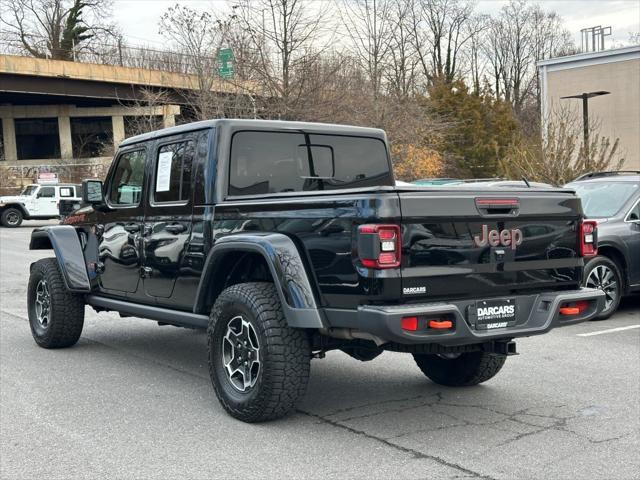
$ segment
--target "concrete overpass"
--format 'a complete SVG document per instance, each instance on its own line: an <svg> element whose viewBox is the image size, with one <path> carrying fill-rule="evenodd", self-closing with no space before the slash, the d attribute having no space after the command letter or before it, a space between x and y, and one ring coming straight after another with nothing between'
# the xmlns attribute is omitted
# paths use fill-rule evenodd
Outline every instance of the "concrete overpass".
<svg viewBox="0 0 640 480"><path fill-rule="evenodd" d="M35 169L52 171L61 165L106 165L114 148L133 131L129 131L135 119L141 117L154 117L158 128L175 125L177 117L189 115L189 99L199 88L198 77L194 75L147 69L83 63L0 54L0 112L2 145L0 149L0 180L7 184L17 183L14 179L24 176L25 166L30 173ZM211 90L215 95L224 96L242 95L246 85L241 86L219 79L213 83ZM149 93L153 94L163 92L162 101L149 105ZM20 184L30 179L21 179Z"/></svg>
<svg viewBox="0 0 640 480"><path fill-rule="evenodd" d="M8 55L0 55L0 103L29 103L48 104L63 100L73 99L79 105L87 103L93 106L97 104L106 105L117 102L145 101L144 90L162 90L166 92L171 102L178 104L188 104L189 93L199 89L198 77L194 75L155 70L54 60ZM236 85L221 79L212 85L212 90L221 94L239 94L241 89Z"/></svg>

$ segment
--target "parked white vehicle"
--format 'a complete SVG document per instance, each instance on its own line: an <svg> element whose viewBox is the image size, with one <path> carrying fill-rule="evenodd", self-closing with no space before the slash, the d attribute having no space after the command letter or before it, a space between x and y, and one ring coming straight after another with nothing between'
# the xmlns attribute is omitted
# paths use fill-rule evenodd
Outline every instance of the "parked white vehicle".
<svg viewBox="0 0 640 480"><path fill-rule="evenodd" d="M59 218L59 211L58 204L61 199L80 200L80 186L73 184L61 184L49 185L33 184L27 186L18 196L0 196L0 224L6 227L16 227L20 225L24 219L55 219Z"/></svg>

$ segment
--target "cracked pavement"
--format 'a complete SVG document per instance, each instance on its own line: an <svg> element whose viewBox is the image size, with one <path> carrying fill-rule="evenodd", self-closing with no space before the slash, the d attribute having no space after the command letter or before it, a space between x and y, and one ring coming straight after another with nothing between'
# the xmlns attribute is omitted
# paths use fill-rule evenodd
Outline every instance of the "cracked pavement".
<svg viewBox="0 0 640 480"><path fill-rule="evenodd" d="M250 478L459 478L640 479L640 328L584 338L575 334L640 324L640 299L629 299L612 320L569 327L518 342L519 356L509 358L501 373L480 387L448 388L429 383L408 355L387 352L371 362L360 363L339 352L330 352L324 360L313 360L309 390L297 413L281 421L249 426L227 416L219 406L209 382L206 361L206 340L203 333L110 314L96 314L88 309L84 333L77 347L52 352L35 347L26 320L25 295L29 262L49 253L27 251L32 222L26 222L22 229L0 229L0 478L227 478L239 475Z"/></svg>

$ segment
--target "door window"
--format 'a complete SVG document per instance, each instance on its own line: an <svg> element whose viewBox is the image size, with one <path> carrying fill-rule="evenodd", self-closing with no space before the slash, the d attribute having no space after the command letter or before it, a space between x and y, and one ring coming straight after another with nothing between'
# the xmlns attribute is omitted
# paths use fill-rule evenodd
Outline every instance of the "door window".
<svg viewBox="0 0 640 480"><path fill-rule="evenodd" d="M38 195L38 197L43 198L54 198L55 196L55 188L53 187L43 187L39 190Z"/></svg>
<svg viewBox="0 0 640 480"><path fill-rule="evenodd" d="M182 141L161 146L158 151L156 162L156 168L154 180L154 196L153 198L155 203L167 203L186 202L190 199L191 191L191 179L192 163L194 152L194 142L190 141Z"/></svg>
<svg viewBox="0 0 640 480"><path fill-rule="evenodd" d="M137 150L121 154L117 161L117 164L112 176L109 188L108 200L112 205L121 206L135 206L139 205L141 196L144 174L145 161L146 155L144 150Z"/></svg>

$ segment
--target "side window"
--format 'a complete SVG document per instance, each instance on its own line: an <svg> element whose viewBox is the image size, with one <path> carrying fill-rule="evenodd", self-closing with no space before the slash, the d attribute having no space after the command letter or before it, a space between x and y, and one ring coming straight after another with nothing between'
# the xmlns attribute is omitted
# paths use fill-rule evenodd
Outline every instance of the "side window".
<svg viewBox="0 0 640 480"><path fill-rule="evenodd" d="M393 185L385 143L379 138L345 135L309 134L293 132L254 131L241 131L233 133L229 169L229 195L246 195L350 188L385 185Z"/></svg>
<svg viewBox="0 0 640 480"><path fill-rule="evenodd" d="M137 206L140 202L144 175L145 159L146 157L145 150L137 150L122 154L118 157L117 164L110 181L108 195L108 199L112 205L123 206Z"/></svg>
<svg viewBox="0 0 640 480"><path fill-rule="evenodd" d="M74 197L75 195L74 187L60 187L59 192L59 196L62 198Z"/></svg>
<svg viewBox="0 0 640 480"><path fill-rule="evenodd" d="M55 197L55 187L43 187L39 190L38 195L38 197L43 198L51 198Z"/></svg>
<svg viewBox="0 0 640 480"><path fill-rule="evenodd" d="M194 152L194 142L190 140L168 144L161 146L158 151L155 164L156 166L154 180L154 193L153 198L155 203L180 202L185 202L189 200L191 195L191 175Z"/></svg>
<svg viewBox="0 0 640 480"><path fill-rule="evenodd" d="M627 217L626 221L636 221L640 220L640 201L638 201L635 206L630 212Z"/></svg>

